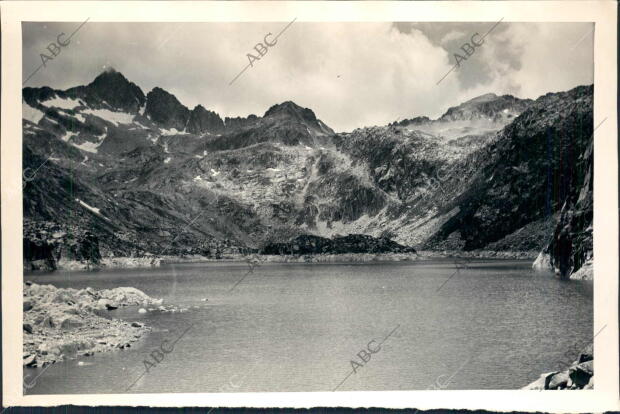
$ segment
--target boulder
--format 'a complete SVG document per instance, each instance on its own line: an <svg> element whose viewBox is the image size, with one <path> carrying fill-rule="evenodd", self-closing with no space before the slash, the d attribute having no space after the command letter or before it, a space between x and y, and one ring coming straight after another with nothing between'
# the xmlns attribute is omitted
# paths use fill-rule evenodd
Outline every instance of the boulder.
<svg viewBox="0 0 620 414"><path fill-rule="evenodd" d="M25 312L31 310L33 307L33 303L31 300L25 299L23 302L23 311Z"/></svg>
<svg viewBox="0 0 620 414"><path fill-rule="evenodd" d="M551 259L549 254L543 251L541 251L538 256L533 263L532 266L533 269L539 271L552 271L553 269L551 262Z"/></svg>
<svg viewBox="0 0 620 414"><path fill-rule="evenodd" d="M52 341L47 341L49 342L45 342L40 345L39 350L42 355L60 355L60 350L58 344Z"/></svg>
<svg viewBox="0 0 620 414"><path fill-rule="evenodd" d="M31 354L23 358L23 366L27 366L29 367L35 365L36 365L36 356Z"/></svg>
<svg viewBox="0 0 620 414"><path fill-rule="evenodd" d="M552 390L559 389L563 389L568 387L568 384L570 380L570 378L567 371L565 371L556 374L552 376L548 384L548 388L546 388Z"/></svg>
<svg viewBox="0 0 620 414"><path fill-rule="evenodd" d="M47 316L43 316L41 320L40 318L40 323L41 327L46 328L55 328L56 326L56 324L52 317L49 315L45 315Z"/></svg>
<svg viewBox="0 0 620 414"><path fill-rule="evenodd" d="M580 268L575 272L570 275L570 280L587 280L592 281L594 274L593 261L589 260Z"/></svg>
<svg viewBox="0 0 620 414"><path fill-rule="evenodd" d="M96 309L104 310L113 310L118 308L120 306L115 302L111 301L110 299L106 299L102 298L97 301L96 305Z"/></svg>
<svg viewBox="0 0 620 414"><path fill-rule="evenodd" d="M548 387L552 377L559 373L558 371L553 371L555 372L544 373L535 381L522 388L522 389L527 390L544 390L549 389Z"/></svg>
<svg viewBox="0 0 620 414"><path fill-rule="evenodd" d="M594 360L593 359L593 354L590 352L580 353L578 360L578 363L581 363Z"/></svg>
<svg viewBox="0 0 620 414"><path fill-rule="evenodd" d="M33 283L26 289L24 289L25 294L28 296L43 296L56 291L58 289L51 285L39 285L35 283Z"/></svg>
<svg viewBox="0 0 620 414"><path fill-rule="evenodd" d="M104 290L100 292L101 297L122 306L137 305L142 305L146 303L150 303L154 300L143 292L133 287L120 287L118 288Z"/></svg>
<svg viewBox="0 0 620 414"><path fill-rule="evenodd" d="M33 329L31 325L32 324L27 323L23 323L23 331L27 332L27 333L31 334L33 333Z"/></svg>
<svg viewBox="0 0 620 414"><path fill-rule="evenodd" d="M582 388L587 385L593 375L593 360L589 360L591 361L583 362L570 368L569 373L570 378L573 382L578 388Z"/></svg>
<svg viewBox="0 0 620 414"><path fill-rule="evenodd" d="M63 290L58 290L54 292L51 298L51 302L56 303L75 303L76 301L73 290L65 289L61 289Z"/></svg>
<svg viewBox="0 0 620 414"><path fill-rule="evenodd" d="M65 330L72 330L77 328L83 326L83 322L80 320L72 316L70 316L60 320L59 323L60 329Z"/></svg>

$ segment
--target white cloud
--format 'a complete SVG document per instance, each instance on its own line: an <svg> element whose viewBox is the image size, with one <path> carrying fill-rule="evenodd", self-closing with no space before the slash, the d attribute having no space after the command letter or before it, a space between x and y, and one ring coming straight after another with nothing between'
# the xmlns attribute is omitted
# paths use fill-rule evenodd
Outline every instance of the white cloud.
<svg viewBox="0 0 620 414"><path fill-rule="evenodd" d="M464 38L465 34L463 31L457 31L459 30L455 31L451 31L446 34L440 41L442 45Z"/></svg>
<svg viewBox="0 0 620 414"><path fill-rule="evenodd" d="M500 23L508 28L490 34L477 52L437 86L437 82L454 64L453 52L432 41L419 29L404 34L389 23L317 23L295 22L254 66L248 69L229 87L230 82L248 62L246 54L270 32L276 34L287 22L267 23L196 23L180 25L173 23L142 24L128 23L87 23L75 40L58 58L29 81L29 86L46 85L62 89L89 82L107 66L113 66L146 92L158 85L174 94L190 109L199 103L223 116L262 115L271 105L289 100L310 108L327 124L338 131L364 126L385 124L400 118L422 115L438 116L448 108L474 96L489 92L535 98L547 92L567 89L592 82L592 42L587 36L575 49L570 49L592 26L588 24L531 24ZM41 31L41 23L24 23L24 74L28 76L30 67L38 67L40 50L55 33L69 30L69 24L46 24L46 31ZM450 29L450 24L442 23L447 29L440 39L454 38L462 29Z"/></svg>

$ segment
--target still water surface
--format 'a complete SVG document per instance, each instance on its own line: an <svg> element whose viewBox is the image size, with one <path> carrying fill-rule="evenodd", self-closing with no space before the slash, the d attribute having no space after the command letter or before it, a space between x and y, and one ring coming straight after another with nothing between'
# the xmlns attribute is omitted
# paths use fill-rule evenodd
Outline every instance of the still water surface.
<svg viewBox="0 0 620 414"><path fill-rule="evenodd" d="M27 394L88 393L234 392L365 390L424 390L440 385L448 389L517 389L538 378L541 373L562 368L568 362L563 355L570 347L587 345L592 339L592 282L563 282L531 271L531 261L477 260L455 274L455 265L447 259L409 263L311 264L264 264L249 273L246 263L186 264L168 265L161 268L25 275L26 280L63 287L103 289L131 285L167 303L190 308L186 313L138 313L135 307L113 311L114 316L129 321L139 320L154 328L152 333L126 350L58 363L42 369L23 369L30 379L41 373ZM160 363L145 373L145 359L164 342L166 350L178 338L173 350ZM373 350L392 333L365 364L356 354L369 347ZM231 292L231 287L246 274L245 279ZM360 364L352 375L352 360Z"/></svg>

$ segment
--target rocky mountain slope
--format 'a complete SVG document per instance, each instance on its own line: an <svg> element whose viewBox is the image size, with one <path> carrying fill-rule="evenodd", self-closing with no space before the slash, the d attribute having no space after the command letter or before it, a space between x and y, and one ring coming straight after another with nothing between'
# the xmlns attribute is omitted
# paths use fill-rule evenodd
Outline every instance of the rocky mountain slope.
<svg viewBox="0 0 620 414"><path fill-rule="evenodd" d="M178 254L199 254L212 256L258 249L308 234L333 239L350 233L390 239L401 245L430 249L542 250L553 252L557 264L567 255L572 256L569 273L576 270L591 257L591 239L586 230L591 222L591 189L587 176L592 128L592 87L579 87L567 92L550 93L534 101L487 94L451 108L435 121L422 116L384 126L358 129L350 133L335 133L310 110L289 101L272 106L261 116L225 118L201 105L189 110L170 92L156 87L147 94L117 71L107 70L89 84L62 91L49 88L23 88L23 163L35 176L26 180L24 192L25 242L27 246L25 261L46 260L50 250L55 261L89 233L89 243L97 244L100 257ZM67 256L97 262L98 254L88 254ZM67 236L54 238L52 234L64 232Z"/></svg>

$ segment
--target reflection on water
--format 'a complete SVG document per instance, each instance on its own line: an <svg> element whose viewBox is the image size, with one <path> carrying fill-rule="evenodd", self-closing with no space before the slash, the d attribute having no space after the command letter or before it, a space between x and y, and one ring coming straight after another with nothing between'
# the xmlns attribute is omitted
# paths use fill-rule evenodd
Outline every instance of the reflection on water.
<svg viewBox="0 0 620 414"><path fill-rule="evenodd" d="M26 275L24 279L64 287L103 289L130 285L167 302L190 308L186 313L138 313L136 308L113 310L113 316L130 321L139 320L154 328L152 333L129 349L53 364L24 391L29 394L68 393L124 393L132 393L206 392L331 391L352 371L352 360L360 365L337 390L415 390L437 388L437 383L448 389L517 389L536 379L541 373L561 368L557 364L573 343L586 344L592 336L592 282L564 282L531 271L531 261L475 261L455 274L454 262L437 260L412 263L316 264L265 264L255 268L231 292L231 287L249 271L246 263L188 264L149 269ZM376 346L396 326L400 326L375 354L360 359L360 350ZM41 368L23 370L31 379L41 372ZM151 367L155 349L164 355ZM163 353L162 344L171 351Z"/></svg>

